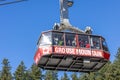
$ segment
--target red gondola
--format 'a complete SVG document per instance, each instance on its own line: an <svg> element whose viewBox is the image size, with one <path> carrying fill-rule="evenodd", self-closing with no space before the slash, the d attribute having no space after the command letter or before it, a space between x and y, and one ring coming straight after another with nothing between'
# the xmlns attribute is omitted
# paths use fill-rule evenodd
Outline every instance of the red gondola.
<svg viewBox="0 0 120 80"><path fill-rule="evenodd" d="M83 31L71 26L71 25L69 22L68 16L68 12L67 8L72 6L73 2L66 0L60 0L61 6L61 21L60 25L57 25L57 23L54 27L54 30L47 31L42 33L39 39L37 44L37 48L38 48L34 57L35 63L40 67L44 69L55 70L69 71L80 72L90 72L99 70L103 66L109 61L110 55L109 51L104 38L101 36L97 35L93 35L91 34L91 30L89 27L85 30L87 31ZM70 3L69 5L67 4ZM67 31L64 31L65 30Z"/></svg>
<svg viewBox="0 0 120 80"><path fill-rule="evenodd" d="M110 56L105 40L102 36L99 36L87 34L79 34L68 32L60 32L52 30L52 31L43 32L39 39L38 44L38 49L35 55L34 59L36 64L40 67L44 69L57 70L72 71L81 72L85 72L96 71L100 69L106 62L108 62Z"/></svg>

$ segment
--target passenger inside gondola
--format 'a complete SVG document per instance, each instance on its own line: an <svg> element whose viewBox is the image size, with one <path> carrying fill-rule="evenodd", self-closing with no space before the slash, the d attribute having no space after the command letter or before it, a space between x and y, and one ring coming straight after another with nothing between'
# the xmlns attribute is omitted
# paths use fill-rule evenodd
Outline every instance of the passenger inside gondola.
<svg viewBox="0 0 120 80"><path fill-rule="evenodd" d="M76 46L76 38L75 36L72 42L72 46Z"/></svg>
<svg viewBox="0 0 120 80"><path fill-rule="evenodd" d="M90 45L88 41L85 41L85 46L86 48L90 48Z"/></svg>
<svg viewBox="0 0 120 80"><path fill-rule="evenodd" d="M59 38L58 45L60 46L64 45L64 35L61 35Z"/></svg>
<svg viewBox="0 0 120 80"><path fill-rule="evenodd" d="M55 36L53 39L55 40L53 41L54 43L52 44L57 45L58 45L58 37Z"/></svg>
<svg viewBox="0 0 120 80"><path fill-rule="evenodd" d="M68 46L72 46L72 44L71 40L67 40L66 46L67 45Z"/></svg>
<svg viewBox="0 0 120 80"><path fill-rule="evenodd" d="M90 47L89 40L88 41L88 36L84 35L79 35L78 38L79 46L82 48L86 48L84 47L89 48Z"/></svg>
<svg viewBox="0 0 120 80"><path fill-rule="evenodd" d="M64 46L64 45L74 47L87 48L98 49L102 49L106 51L108 51L106 43L104 39L97 36L93 36L85 35L82 34L78 35L78 38L76 34L66 33L55 33L57 32L53 33L52 37L53 36L52 40L53 38L53 45ZM102 42L102 46L101 44ZM67 44L64 44L65 43Z"/></svg>
<svg viewBox="0 0 120 80"><path fill-rule="evenodd" d="M84 47L84 43L82 39L79 39L79 45L80 47Z"/></svg>
<svg viewBox="0 0 120 80"><path fill-rule="evenodd" d="M64 35L61 33L53 33L52 37L53 35L53 45L60 45L58 46L63 45L64 45Z"/></svg>
<svg viewBox="0 0 120 80"><path fill-rule="evenodd" d="M66 46L74 46L72 47L76 46L76 41L75 34L71 34L67 33L65 35Z"/></svg>

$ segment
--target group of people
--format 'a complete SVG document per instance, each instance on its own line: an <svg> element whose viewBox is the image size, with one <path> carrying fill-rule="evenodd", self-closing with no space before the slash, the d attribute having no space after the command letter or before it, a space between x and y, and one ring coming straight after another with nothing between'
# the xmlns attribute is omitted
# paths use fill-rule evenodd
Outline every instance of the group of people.
<svg viewBox="0 0 120 80"><path fill-rule="evenodd" d="M79 40L79 46L81 47L90 48L90 43L86 40Z"/></svg>
<svg viewBox="0 0 120 80"><path fill-rule="evenodd" d="M60 46L64 45L64 38L62 37L54 37L53 40L53 44L55 45L59 45ZM76 39L74 37L74 40L69 40L71 39L66 40L66 46L76 46Z"/></svg>
<svg viewBox="0 0 120 80"><path fill-rule="evenodd" d="M90 48L90 43L89 45L88 41L78 41L79 46L82 47L86 48ZM77 42L75 38L73 41L68 40L67 42L67 46L77 46L76 42Z"/></svg>
<svg viewBox="0 0 120 80"><path fill-rule="evenodd" d="M87 40L82 40L82 39L78 41L78 43L79 47L84 48L89 48L100 49L100 43L96 41L95 41L92 43L91 43ZM77 43L76 39L72 40L67 40L66 46L77 46L76 41Z"/></svg>
<svg viewBox="0 0 120 80"><path fill-rule="evenodd" d="M72 40L68 39L66 43L66 46L76 46L77 45L76 42L76 38L75 38Z"/></svg>
<svg viewBox="0 0 120 80"><path fill-rule="evenodd" d="M71 39L66 39L65 42L66 40L65 44L66 42L66 46L76 46L74 47L78 46L82 48L89 48L100 49L100 47L99 43L98 43L94 41L93 44L89 44L91 43L86 39L85 40L83 39L79 39L77 42L76 37L72 38L74 39L69 38ZM63 46L64 45L64 37L62 36L63 37L58 36L60 37L54 37L53 42L54 46L55 45ZM78 45L77 43L78 41Z"/></svg>

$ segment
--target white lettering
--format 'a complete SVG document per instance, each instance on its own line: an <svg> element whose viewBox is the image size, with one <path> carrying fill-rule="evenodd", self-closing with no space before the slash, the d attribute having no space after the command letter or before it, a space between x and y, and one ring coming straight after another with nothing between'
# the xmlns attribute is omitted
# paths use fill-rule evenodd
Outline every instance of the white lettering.
<svg viewBox="0 0 120 80"><path fill-rule="evenodd" d="M66 53L69 54L74 54L75 52L74 53L74 48L66 48Z"/></svg>
<svg viewBox="0 0 120 80"><path fill-rule="evenodd" d="M65 48L61 48L55 47L55 52L58 53L65 53L66 49L65 51Z"/></svg>
<svg viewBox="0 0 120 80"><path fill-rule="evenodd" d="M59 47L55 47L54 50L55 53L68 54L78 55L83 56L88 56L99 57L103 57L102 52L98 51L93 51L85 49L79 49L73 48Z"/></svg>
<svg viewBox="0 0 120 80"><path fill-rule="evenodd" d="M92 51L92 56L97 57L103 57L102 52L98 51Z"/></svg>
<svg viewBox="0 0 120 80"><path fill-rule="evenodd" d="M87 56L91 56L91 51L89 50L77 49L76 50L76 54L78 55Z"/></svg>
<svg viewBox="0 0 120 80"><path fill-rule="evenodd" d="M59 47L55 47L55 52L58 53L63 53L70 54L74 54L74 47L73 49L71 48L65 48Z"/></svg>

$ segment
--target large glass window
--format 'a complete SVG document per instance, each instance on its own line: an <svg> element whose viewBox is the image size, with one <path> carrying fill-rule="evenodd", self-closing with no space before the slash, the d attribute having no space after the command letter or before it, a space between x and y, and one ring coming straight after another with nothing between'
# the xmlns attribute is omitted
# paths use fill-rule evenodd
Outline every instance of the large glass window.
<svg viewBox="0 0 120 80"><path fill-rule="evenodd" d="M53 45L57 45L62 46L64 45L64 33L61 33L53 32L53 36L52 34L53 38L53 39L52 42L53 40Z"/></svg>
<svg viewBox="0 0 120 80"><path fill-rule="evenodd" d="M109 51L106 43L104 39L102 39L102 46L103 50L108 51Z"/></svg>
<svg viewBox="0 0 120 80"><path fill-rule="evenodd" d="M76 46L77 45L76 42L76 38L75 34L66 33L65 36L66 46Z"/></svg>
<svg viewBox="0 0 120 80"><path fill-rule="evenodd" d="M38 44L38 46L41 45L39 46L44 45L51 45L52 44L52 40L51 35L52 37L51 32L45 32L47 33L43 33L40 38Z"/></svg>
<svg viewBox="0 0 120 80"><path fill-rule="evenodd" d="M90 48L89 40L87 35L78 35L78 40L79 46L84 48L87 47L85 48Z"/></svg>
<svg viewBox="0 0 120 80"><path fill-rule="evenodd" d="M96 49L101 49L100 42L100 37L92 36L91 36L90 40L91 44L91 48Z"/></svg>

